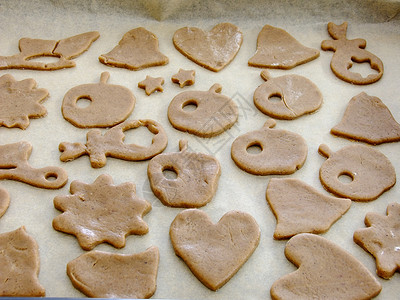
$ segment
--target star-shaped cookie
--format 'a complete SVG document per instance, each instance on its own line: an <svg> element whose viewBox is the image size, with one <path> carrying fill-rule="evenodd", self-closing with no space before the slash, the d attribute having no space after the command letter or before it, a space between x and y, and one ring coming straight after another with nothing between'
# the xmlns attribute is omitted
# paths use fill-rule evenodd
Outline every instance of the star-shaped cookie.
<svg viewBox="0 0 400 300"><path fill-rule="evenodd" d="M172 82L179 84L180 88L182 88L185 86L189 86L194 84L195 82L195 71L193 70L189 70L179 69L178 73L172 76L171 78Z"/></svg>
<svg viewBox="0 0 400 300"><path fill-rule="evenodd" d="M53 219L53 226L56 230L71 234L76 236L81 247L85 250L90 250L100 243L107 242L115 247L120 248L125 247L125 237L130 234L138 234L140 235L148 233L148 225L143 221L142 217L150 211L151 207L150 203L136 196L136 189L134 184L129 182L114 186L112 178L108 175L104 174L98 177L93 184L87 184L77 181L72 182L70 188L71 195L63 196L58 196L54 198L54 207L64 213Z"/></svg>
<svg viewBox="0 0 400 300"><path fill-rule="evenodd" d="M393 276L394 272L400 269L400 203L390 203L387 208L387 217L376 213L368 213L365 218L365 223L368 228L356 230L353 237L355 242L365 250L371 253L376 258L377 272L378 275L383 278L388 279Z"/></svg>
<svg viewBox="0 0 400 300"><path fill-rule="evenodd" d="M161 77L156 77L146 76L146 79L138 83L138 87L144 89L145 89L145 91L148 96L154 92L157 91L163 92L163 88L162 86L164 83L164 79Z"/></svg>

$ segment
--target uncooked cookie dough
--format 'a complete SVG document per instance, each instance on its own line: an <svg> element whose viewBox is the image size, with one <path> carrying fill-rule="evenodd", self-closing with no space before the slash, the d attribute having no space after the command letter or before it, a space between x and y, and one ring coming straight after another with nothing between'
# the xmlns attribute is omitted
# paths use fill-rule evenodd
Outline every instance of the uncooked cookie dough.
<svg viewBox="0 0 400 300"><path fill-rule="evenodd" d="M319 51L315 49L309 48L304 46L288 33L282 29L268 25L265 25L259 34L257 40L257 49L255 54L248 62L249 66L265 68L269 68L290 69L298 65L306 63L319 57Z"/></svg>
<svg viewBox="0 0 400 300"><path fill-rule="evenodd" d="M162 86L164 83L164 79L161 77L156 77L146 76L145 80L142 81L138 83L138 87L144 89L146 93L148 96L154 92L156 91L163 92L163 88Z"/></svg>
<svg viewBox="0 0 400 300"><path fill-rule="evenodd" d="M179 69L178 73L172 76L171 78L172 82L179 84L180 88L182 88L185 86L189 86L194 84L195 82L195 70L189 70Z"/></svg>
<svg viewBox="0 0 400 300"><path fill-rule="evenodd" d="M4 214L8 208L9 207L10 199L8 192L4 189L0 187L0 217L4 215Z"/></svg>
<svg viewBox="0 0 400 300"><path fill-rule="evenodd" d="M252 216L246 213L238 211L231 211L227 213L221 218L217 224L214 224L205 212L197 209L187 209L177 215L170 227L170 237L176 255L182 258L192 272L205 286L214 291L219 289L235 275L241 267L249 258L258 246L260 235L260 230L258 224Z"/></svg>
<svg viewBox="0 0 400 300"><path fill-rule="evenodd" d="M124 35L117 46L108 53L99 56L99 61L105 65L133 70L139 70L145 68L156 66L161 66L166 64L170 61L166 56L159 51L158 39L154 34L142 27L139 27L131 30Z"/></svg>
<svg viewBox="0 0 400 300"><path fill-rule="evenodd" d="M174 33L173 42L176 49L188 58L203 67L212 71L217 72L224 68L233 60L240 48L243 40L243 35L237 26L230 23L221 23L214 26L208 33L196 27L184 27L179 29Z"/></svg>
<svg viewBox="0 0 400 300"><path fill-rule="evenodd" d="M158 248L153 246L141 253L133 254L126 254L110 253L98 251L93 251L83 254L67 264L67 273L74 287L89 297L100 298L121 298L136 299L149 298L155 293L156 289L159 260L159 252Z"/></svg>

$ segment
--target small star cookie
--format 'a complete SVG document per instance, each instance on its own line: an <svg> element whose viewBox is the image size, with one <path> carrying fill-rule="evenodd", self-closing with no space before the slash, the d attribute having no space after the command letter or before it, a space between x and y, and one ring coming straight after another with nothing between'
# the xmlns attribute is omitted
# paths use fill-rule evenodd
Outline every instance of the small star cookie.
<svg viewBox="0 0 400 300"><path fill-rule="evenodd" d="M164 83L164 79L161 77L159 77L155 78L150 76L146 76L146 79L138 83L138 87L144 89L145 89L145 91L148 96L154 92L157 91L163 92L163 88L162 86Z"/></svg>
<svg viewBox="0 0 400 300"><path fill-rule="evenodd" d="M171 78L172 82L179 84L180 88L182 88L185 86L189 86L194 84L195 82L195 71L193 70L189 70L179 69L178 73L172 76Z"/></svg>

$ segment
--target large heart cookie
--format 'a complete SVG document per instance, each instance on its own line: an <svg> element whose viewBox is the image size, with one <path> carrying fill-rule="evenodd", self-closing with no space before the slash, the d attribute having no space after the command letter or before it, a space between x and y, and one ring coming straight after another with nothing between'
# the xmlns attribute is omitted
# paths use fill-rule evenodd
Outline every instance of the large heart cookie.
<svg viewBox="0 0 400 300"><path fill-rule="evenodd" d="M195 27L186 27L178 29L174 34L173 39L174 47L184 55L196 63L212 71L217 72L221 70L233 60L240 48L243 40L243 35L237 26L229 23L220 23L207 32Z"/></svg>
<svg viewBox="0 0 400 300"><path fill-rule="evenodd" d="M215 291L224 285L240 268L252 254L258 245L260 237L260 232L259 227L253 217L246 213L237 211L232 211L225 214L217 224L213 224L207 214L200 210L194 209L189 209L179 213L172 223L170 229L170 236L176 255L182 258L196 277L208 288Z"/></svg>
<svg viewBox="0 0 400 300"><path fill-rule="evenodd" d="M287 244L285 250L285 254L288 259L299 268L298 270L282 277L273 283L271 290L271 295L272 299L370 299L379 294L381 290L381 285L368 269L360 263L357 259L341 248L327 239L313 234L305 233L294 236Z"/></svg>

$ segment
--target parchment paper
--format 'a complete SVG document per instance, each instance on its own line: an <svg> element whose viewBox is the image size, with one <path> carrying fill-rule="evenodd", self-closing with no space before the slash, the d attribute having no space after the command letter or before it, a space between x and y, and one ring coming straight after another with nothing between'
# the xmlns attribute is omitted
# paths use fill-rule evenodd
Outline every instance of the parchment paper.
<svg viewBox="0 0 400 300"><path fill-rule="evenodd" d="M318 171L325 159L316 152L320 144L325 143L334 151L355 142L332 136L329 130L339 122L350 99L361 92L378 97L388 106L396 120L400 121L399 85L400 69L400 1L394 1L183 1L72 1L0 1L0 55L11 55L18 52L18 39L25 37L57 40L88 31L97 30L101 36L84 54L75 59L77 67L52 72L21 70L1 70L0 75L11 74L18 80L34 78L40 88L48 89L50 96L44 104L49 114L44 118L31 120L27 130L0 128L1 145L28 140L34 147L29 163L34 167L61 166L68 172L69 180L64 188L57 190L39 189L23 183L6 180L0 182L1 187L7 189L11 198L10 208L0 220L0 232L12 231L23 225L39 244L41 266L39 279L49 297L80 297L85 296L73 287L66 274L66 264L84 252L79 246L75 237L54 230L51 225L54 217L60 214L53 206L54 196L69 194L69 184L76 179L90 184L101 174L111 174L116 185L129 181L136 183L137 194L152 203L152 211L144 217L151 230L145 236L128 236L126 247L118 250L107 244L98 245L95 249L119 253L139 253L153 245L160 248L160 261L155 298L196 299L268 299L271 284L282 276L297 269L284 256L285 241L276 241L272 237L276 221L265 199L265 192L270 176L256 176L248 174L236 167L230 156L230 147L235 137L261 127L268 118L255 108L252 100L254 91L263 81L260 76L261 69L249 67L246 62L255 52L257 35L265 24L283 28L306 46L320 49L321 40L330 39L326 27L329 20L339 24L348 20L348 39L363 38L367 40L367 50L381 58L385 68L384 75L379 82L366 86L351 85L340 80L331 72L329 65L333 52L322 51L318 59L288 71L271 70L270 75L298 74L307 77L318 86L324 97L323 106L315 113L290 121L277 121L276 128L300 133L308 143L308 158L301 169L288 177L299 178L327 195L318 178ZM104 168L92 169L87 156L65 164L59 160L58 144L64 141L85 143L87 130L74 127L61 116L61 101L69 89L81 84L98 82L103 71L110 71L109 83L129 87L138 100L130 119L150 118L160 122L167 132L169 140L165 153L178 151L179 139L188 139L190 150L213 154L222 164L222 172L217 192L212 201L202 208L216 223L222 215L231 210L240 210L250 213L257 221L261 230L260 244L249 260L230 281L217 292L210 291L195 278L183 261L174 254L169 237L169 228L172 221L182 209L164 207L152 193L147 176L147 162L130 162L109 158ZM239 122L227 132L215 138L203 139L175 130L167 120L167 107L174 96L183 91L194 90L208 90L215 82L223 86L222 93L230 97L239 105ZM220 72L215 73L202 68L180 54L172 44L173 33L182 26L196 26L208 31L219 22L231 22L238 26L244 34L243 45L233 62ZM159 40L160 50L171 59L168 65L136 71L108 67L98 62L98 56L111 50L128 30L142 26L155 34ZM368 203L353 203L349 211L323 236L341 246L360 260L375 275L375 259L352 241L354 231L364 227L364 215L371 210L385 215L387 204L400 200L400 188L398 184L376 200ZM164 92L148 96L136 85L147 76L165 77ZM400 276L397 272L389 281L378 278L384 288L377 299L395 299L400 293ZM170 81L179 68L196 70L196 84L182 89ZM400 175L399 142L373 147L387 155ZM149 144L151 136L144 130L127 131L127 143L135 141L140 144Z"/></svg>

